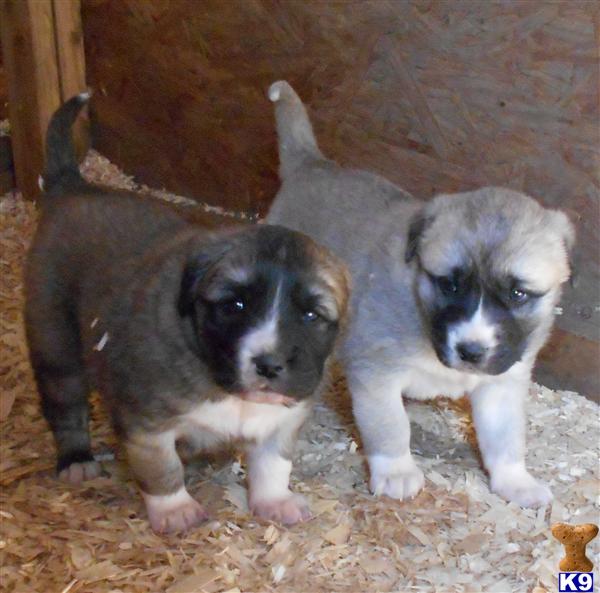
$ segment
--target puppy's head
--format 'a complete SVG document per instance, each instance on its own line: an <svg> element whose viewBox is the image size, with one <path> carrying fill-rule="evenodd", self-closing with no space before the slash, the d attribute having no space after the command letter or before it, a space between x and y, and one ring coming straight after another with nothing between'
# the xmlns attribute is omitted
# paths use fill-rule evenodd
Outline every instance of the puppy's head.
<svg viewBox="0 0 600 593"><path fill-rule="evenodd" d="M411 223L406 249L406 261L417 264L417 297L437 356L446 366L460 370L494 375L502 373L527 356L535 356L547 336L553 317L553 309L560 296L561 284L569 278L568 252L574 241L574 229L566 216L560 211L546 209L527 196L510 190L498 188L485 188L474 192L439 196L426 205Z"/></svg>
<svg viewBox="0 0 600 593"><path fill-rule="evenodd" d="M183 276L179 307L182 317L191 317L200 354L207 363L215 381L229 393L269 392L299 399L311 396L321 382L325 363L333 348L336 337L346 315L348 296L348 277L344 265L304 235L280 227L259 225L222 236L206 247L189 262Z"/></svg>

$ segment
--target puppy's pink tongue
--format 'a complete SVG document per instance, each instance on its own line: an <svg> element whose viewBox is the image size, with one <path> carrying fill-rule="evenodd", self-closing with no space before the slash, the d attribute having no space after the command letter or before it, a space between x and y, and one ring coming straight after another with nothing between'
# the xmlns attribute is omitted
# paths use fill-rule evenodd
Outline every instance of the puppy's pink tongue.
<svg viewBox="0 0 600 593"><path fill-rule="evenodd" d="M255 391L257 392L248 392L241 395L242 399L249 402L266 404L290 406L295 404L297 402L293 398L272 392Z"/></svg>

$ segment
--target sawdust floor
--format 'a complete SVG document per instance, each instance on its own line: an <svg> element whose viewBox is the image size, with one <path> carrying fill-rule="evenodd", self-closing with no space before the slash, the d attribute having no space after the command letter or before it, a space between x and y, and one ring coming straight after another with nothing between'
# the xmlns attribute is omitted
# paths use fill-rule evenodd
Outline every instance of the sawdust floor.
<svg viewBox="0 0 600 593"><path fill-rule="evenodd" d="M536 475L550 483L556 497L550 506L536 510L522 510L490 493L473 444L473 432L466 405L440 401L433 404L407 403L413 426L412 446L427 477L425 488L413 501L401 502L371 497L366 488L367 476L342 377L337 379L304 432L298 446L292 486L311 500L314 520L288 529L254 519L247 512L243 463L234 452L188 468L188 488L209 510L213 519L185 536L158 537L149 530L141 498L127 472L101 407L94 401L93 436L96 451L103 455L106 475L77 488L61 484L53 476L54 454L51 436L39 412L34 385L28 363L21 318L22 294L21 270L25 252L35 226L35 210L16 193L0 197L0 388L1 450L0 465L0 581L3 592L87 592L268 592L483 591L492 592L557 591L557 564L563 552L548 530L556 520L578 523L599 521L599 452L600 430L598 405L575 393L557 392L533 385L528 405L528 463ZM97 154L90 155L83 168L90 178L132 187L134 182L121 175ZM599 566L600 537L588 546L590 558Z"/></svg>

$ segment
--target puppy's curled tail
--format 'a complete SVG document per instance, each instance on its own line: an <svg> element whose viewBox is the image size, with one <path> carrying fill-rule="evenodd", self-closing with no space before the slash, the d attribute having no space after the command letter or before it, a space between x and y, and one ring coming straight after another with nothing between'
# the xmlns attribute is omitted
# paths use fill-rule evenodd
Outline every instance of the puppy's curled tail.
<svg viewBox="0 0 600 593"><path fill-rule="evenodd" d="M91 96L91 92L83 92L67 100L51 117L46 136L46 165L43 175L40 179L40 188L48 194L63 192L67 189L73 189L87 185L80 173L72 137L72 126L83 106L87 104Z"/></svg>
<svg viewBox="0 0 600 593"><path fill-rule="evenodd" d="M268 97L275 105L275 113L279 142L280 174L281 179L284 180L308 158L324 158L318 147L309 118L304 105L290 84L285 81L277 81L271 85L268 91Z"/></svg>

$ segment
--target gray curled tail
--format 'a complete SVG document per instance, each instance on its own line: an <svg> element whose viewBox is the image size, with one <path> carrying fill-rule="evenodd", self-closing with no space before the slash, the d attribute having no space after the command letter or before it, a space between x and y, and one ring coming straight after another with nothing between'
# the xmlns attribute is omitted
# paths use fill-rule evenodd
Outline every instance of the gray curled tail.
<svg viewBox="0 0 600 593"><path fill-rule="evenodd" d="M275 113L279 142L280 174L281 179L284 180L308 158L324 158L318 147L306 109L302 102L292 87L285 81L277 81L271 85L268 91L268 97L275 105Z"/></svg>
<svg viewBox="0 0 600 593"><path fill-rule="evenodd" d="M87 104L91 95L89 92L83 92L71 98L55 111L50 120L46 137L46 167L39 185L47 193L56 193L86 185L80 173L72 137L72 126L83 106Z"/></svg>

